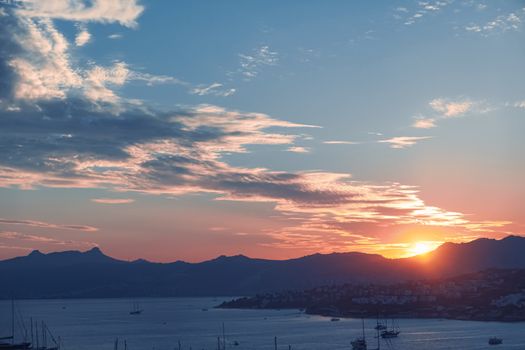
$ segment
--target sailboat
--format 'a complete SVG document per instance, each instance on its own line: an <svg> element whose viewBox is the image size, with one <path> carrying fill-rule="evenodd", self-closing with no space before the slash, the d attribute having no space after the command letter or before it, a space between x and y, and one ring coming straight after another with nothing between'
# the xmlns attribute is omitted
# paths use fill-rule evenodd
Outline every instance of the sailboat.
<svg viewBox="0 0 525 350"><path fill-rule="evenodd" d="M362 319L362 337L359 337L354 340L351 342L352 350L367 350L367 344L365 336L364 323L364 319Z"/></svg>
<svg viewBox="0 0 525 350"><path fill-rule="evenodd" d="M385 339L393 338L397 338L400 333L399 329L395 324L393 319L392 322L392 328L390 329L386 329L381 332L381 337Z"/></svg>
<svg viewBox="0 0 525 350"><path fill-rule="evenodd" d="M0 350L17 350L32 349L31 343L26 341L20 342L15 343L15 310L14 299L12 299L11 306L11 336L6 336L0 337Z"/></svg>
<svg viewBox="0 0 525 350"><path fill-rule="evenodd" d="M60 350L60 339L57 341L45 323L41 322L40 329L37 321L33 323L33 319L30 320L30 332L31 342L27 341L28 333L23 321L23 319L20 323L24 329L24 341L15 343L15 311L14 298L11 304L11 320L12 324L11 335L9 336L0 337L0 350ZM48 339L53 344L48 347Z"/></svg>
<svg viewBox="0 0 525 350"><path fill-rule="evenodd" d="M129 313L131 315L138 315L142 313L143 311L143 309L141 309L138 302L133 302L132 309Z"/></svg>
<svg viewBox="0 0 525 350"><path fill-rule="evenodd" d="M31 337L33 345L30 349L33 350L60 350L60 337L58 341L57 341L45 323L41 321L40 329L40 333L39 331L38 322L33 323L33 321L31 318ZM48 347L48 335L52 344L52 345ZM33 327L36 333L33 336ZM35 344L35 339L36 341L36 347Z"/></svg>

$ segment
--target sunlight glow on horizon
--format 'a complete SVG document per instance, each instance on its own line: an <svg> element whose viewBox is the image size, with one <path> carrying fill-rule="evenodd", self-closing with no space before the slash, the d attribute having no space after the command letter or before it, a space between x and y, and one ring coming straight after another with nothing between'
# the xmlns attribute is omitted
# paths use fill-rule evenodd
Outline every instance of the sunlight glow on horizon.
<svg viewBox="0 0 525 350"><path fill-rule="evenodd" d="M434 250L440 246L443 242L439 241L417 241L419 242L415 242L410 246L408 247L407 251L407 255L408 257L426 254Z"/></svg>

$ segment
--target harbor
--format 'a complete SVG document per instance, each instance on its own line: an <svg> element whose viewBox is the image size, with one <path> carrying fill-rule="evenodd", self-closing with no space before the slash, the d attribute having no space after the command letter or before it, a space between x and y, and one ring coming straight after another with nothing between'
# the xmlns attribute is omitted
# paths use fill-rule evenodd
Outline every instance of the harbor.
<svg viewBox="0 0 525 350"><path fill-rule="evenodd" d="M274 350L276 345L279 350L297 349L310 350L352 349L351 342L364 335L369 350L377 348L377 319L340 318L336 323L329 317L309 315L299 310L252 310L218 309L213 307L229 298L145 298L140 300L118 299L16 300L17 310L28 322L31 316L34 320L45 320L45 324L60 341L61 350L115 349L115 343L118 338L118 349L135 350L171 350L175 349L196 350L236 349L241 350ZM428 350L459 348L466 350L491 349L525 349L524 323L479 322L436 319L399 319L394 322L400 333L398 337L391 339L381 339L381 349L414 350L424 348ZM11 303L8 299L0 302L0 326L3 334L8 335L11 329L10 317ZM130 306L138 301L143 312L138 315L130 315ZM500 345L488 345L490 336L505 339ZM380 319L379 323L391 329L392 321ZM21 339L18 331L15 339Z"/></svg>

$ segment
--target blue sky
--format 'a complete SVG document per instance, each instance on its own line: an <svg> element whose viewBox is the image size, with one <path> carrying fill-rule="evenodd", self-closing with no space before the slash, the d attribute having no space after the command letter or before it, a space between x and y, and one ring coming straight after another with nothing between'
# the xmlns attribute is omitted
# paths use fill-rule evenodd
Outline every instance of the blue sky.
<svg viewBox="0 0 525 350"><path fill-rule="evenodd" d="M385 2L303 1L197 1L153 2L127 0L111 3L100 1L25 0L1 5L2 49L0 72L5 78L0 90L0 151L0 257L17 256L31 250L85 249L97 245L112 255L128 259L142 257L160 261L205 259L225 253L274 258L293 257L318 252L359 250L393 256L407 256L415 242L426 242L430 248L442 242L525 233L521 200L525 194L522 132L525 128L524 39L525 4L521 1L423 1Z"/></svg>

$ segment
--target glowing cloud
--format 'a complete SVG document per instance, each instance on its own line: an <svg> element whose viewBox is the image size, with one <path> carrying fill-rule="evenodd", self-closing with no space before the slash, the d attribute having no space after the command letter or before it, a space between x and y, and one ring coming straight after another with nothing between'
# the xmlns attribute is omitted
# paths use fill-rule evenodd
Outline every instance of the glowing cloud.
<svg viewBox="0 0 525 350"><path fill-rule="evenodd" d="M76 46L83 46L88 43L91 39L91 35L87 29L88 28L82 27L81 27L75 38L75 42Z"/></svg>
<svg viewBox="0 0 525 350"><path fill-rule="evenodd" d="M436 127L435 120L432 118L417 118L412 125L414 128L427 129Z"/></svg>
<svg viewBox="0 0 525 350"><path fill-rule="evenodd" d="M136 200L133 199L125 198L95 198L90 200L93 202L103 204L127 204L132 203Z"/></svg>
<svg viewBox="0 0 525 350"><path fill-rule="evenodd" d="M433 137L429 136L411 137L407 136L402 136L398 137L394 137L389 139L380 140L377 142L382 143L387 143L389 144L391 148L400 149L406 148L414 145L419 141L429 139Z"/></svg>
<svg viewBox="0 0 525 350"><path fill-rule="evenodd" d="M57 224L39 221L31 220L22 220L4 219L0 219L0 224L13 225L23 225L44 228L60 229L71 230L77 230L89 232L99 231L97 228L91 226L70 224Z"/></svg>
<svg viewBox="0 0 525 350"><path fill-rule="evenodd" d="M470 110L473 106L473 102L469 100L458 101L454 101L446 100L442 98L438 98L433 100L428 103L435 111L442 113L446 117L456 117L464 114Z"/></svg>

